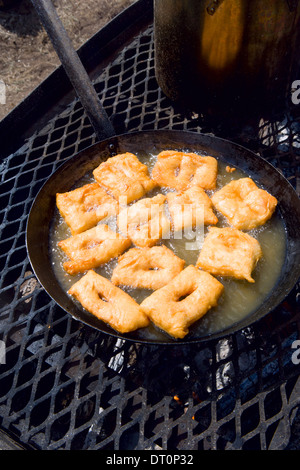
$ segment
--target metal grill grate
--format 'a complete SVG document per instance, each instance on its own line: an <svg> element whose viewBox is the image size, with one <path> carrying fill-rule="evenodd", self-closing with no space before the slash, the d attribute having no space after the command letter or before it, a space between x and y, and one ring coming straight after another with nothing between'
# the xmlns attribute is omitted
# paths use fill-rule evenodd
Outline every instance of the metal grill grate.
<svg viewBox="0 0 300 470"><path fill-rule="evenodd" d="M51 300L35 279L26 255L25 239L26 221L30 207L40 187L63 161L95 142L95 136L79 102L75 100L41 130L37 132L16 152L1 163L1 244L0 339L6 344L6 364L0 364L0 428L26 447L38 449L181 449L186 450L209 449L284 449L300 443L292 441L292 425L297 422L300 400L299 366L292 361L292 343L300 338L300 293L298 284L285 302L270 316L259 324L219 341L200 346L166 348L141 346L110 338L76 322ZM209 132L225 137L231 137L258 152L283 172L299 193L300 149L300 120L295 108L272 120L246 126L238 131L207 123L201 115L184 113L174 107L158 88L154 73L153 34L151 25L132 40L108 65L94 84L118 134L130 131L154 129L176 129Z"/></svg>

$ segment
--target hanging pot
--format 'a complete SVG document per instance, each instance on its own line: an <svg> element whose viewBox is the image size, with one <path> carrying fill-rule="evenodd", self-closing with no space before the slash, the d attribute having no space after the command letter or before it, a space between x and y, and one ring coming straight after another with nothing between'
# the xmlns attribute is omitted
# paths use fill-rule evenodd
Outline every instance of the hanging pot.
<svg viewBox="0 0 300 470"><path fill-rule="evenodd" d="M227 114L232 111L246 113L255 110L266 111L275 101L279 103L291 94L292 81L296 79L300 64L300 2L296 0L154 0L155 62L157 80L164 93L172 99L184 105L205 112Z"/></svg>

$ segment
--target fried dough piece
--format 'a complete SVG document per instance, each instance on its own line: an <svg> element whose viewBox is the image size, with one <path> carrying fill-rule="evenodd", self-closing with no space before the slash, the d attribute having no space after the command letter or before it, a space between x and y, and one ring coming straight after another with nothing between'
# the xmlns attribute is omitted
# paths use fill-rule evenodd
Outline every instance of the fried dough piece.
<svg viewBox="0 0 300 470"><path fill-rule="evenodd" d="M193 186L186 191L178 193L170 192L166 195L174 231L178 231L187 228L205 225L216 224L218 219L214 212L212 203L209 197L201 187Z"/></svg>
<svg viewBox="0 0 300 470"><path fill-rule="evenodd" d="M141 163L135 154L127 153L117 155L100 164L93 172L93 174L97 182L110 192L116 199L123 198L127 204L141 198L148 192L158 185L150 178L147 166Z"/></svg>
<svg viewBox="0 0 300 470"><path fill-rule="evenodd" d="M158 155L157 160L152 172L152 178L158 185L174 189L178 191L183 191L192 186L196 185L208 190L215 189L216 185L217 174L218 166L217 161L214 157L208 156L203 156L193 153L188 153L173 151L163 151Z"/></svg>
<svg viewBox="0 0 300 470"><path fill-rule="evenodd" d="M223 285L215 278L205 271L201 271L194 266L190 265L182 271L171 281L165 286L155 291L142 302L140 306L153 323L173 337L178 338L182 338L186 336L189 326L206 314L208 310L217 305L218 300L223 291Z"/></svg>
<svg viewBox="0 0 300 470"><path fill-rule="evenodd" d="M68 293L78 300L85 309L98 318L111 326L115 330L121 333L126 333L148 326L149 322L148 318L138 304L126 293L119 288L113 285L109 280L90 270L77 282L69 289Z"/></svg>
<svg viewBox="0 0 300 470"><path fill-rule="evenodd" d="M100 187L98 183L90 183L71 191L63 193L56 193L56 203L61 215L65 220L71 231L72 236L73 235L80 233L91 228L106 217L118 214L118 204L116 200L108 194L104 189Z"/></svg>
<svg viewBox="0 0 300 470"><path fill-rule="evenodd" d="M184 267L185 261L178 257L166 246L155 246L148 248L132 248L121 256L118 260L118 263L112 274L111 280L113 284L121 286L129 286L154 290L161 288L173 279L176 275L180 273Z"/></svg>
<svg viewBox="0 0 300 470"><path fill-rule="evenodd" d="M96 268L123 253L131 244L130 240L113 231L106 224L100 224L91 229L64 240L58 242L58 246L66 253L70 260L64 263L63 266L67 273L73 275L94 268Z"/></svg>
<svg viewBox="0 0 300 470"><path fill-rule="evenodd" d="M265 190L258 188L254 181L247 177L232 181L214 194L211 199L215 208L221 212L228 220L231 225L240 230L250 230L262 225L271 218L277 205L277 199Z"/></svg>
<svg viewBox="0 0 300 470"><path fill-rule="evenodd" d="M166 199L166 195L159 194L151 198L144 198L125 208L120 211L117 221L120 231L128 236L135 245L141 247L149 247L155 245L160 239L169 234L170 230L170 222L165 213L164 203Z"/></svg>
<svg viewBox="0 0 300 470"><path fill-rule="evenodd" d="M237 170L235 169L237 168L232 167L231 168L228 164L226 167L226 172L228 173L232 173Z"/></svg>
<svg viewBox="0 0 300 470"><path fill-rule="evenodd" d="M262 255L262 251L259 242L254 238L248 234L231 227L220 228L216 227L210 227L209 232L205 239L197 261L196 266L216 276L226 276L238 279L245 279L251 283L255 282L251 274Z"/></svg>

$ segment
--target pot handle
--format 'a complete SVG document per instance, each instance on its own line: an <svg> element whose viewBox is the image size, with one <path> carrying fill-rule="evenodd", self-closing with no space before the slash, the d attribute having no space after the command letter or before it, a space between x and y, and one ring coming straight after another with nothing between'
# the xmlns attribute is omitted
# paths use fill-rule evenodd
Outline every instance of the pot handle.
<svg viewBox="0 0 300 470"><path fill-rule="evenodd" d="M94 130L99 140L103 140L115 135L115 130L110 122L106 112L102 105L93 85L61 21L51 0L31 0L49 37L58 56L89 119Z"/></svg>

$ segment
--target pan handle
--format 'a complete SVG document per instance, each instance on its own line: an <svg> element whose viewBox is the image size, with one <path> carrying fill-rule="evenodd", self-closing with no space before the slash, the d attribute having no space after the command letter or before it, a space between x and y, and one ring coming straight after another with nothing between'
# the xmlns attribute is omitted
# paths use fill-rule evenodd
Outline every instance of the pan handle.
<svg viewBox="0 0 300 470"><path fill-rule="evenodd" d="M99 140L103 140L115 135L115 130L110 122L106 112L102 105L93 85L77 53L74 48L70 39L61 21L51 0L31 0L49 37L58 56L89 119L94 130Z"/></svg>

